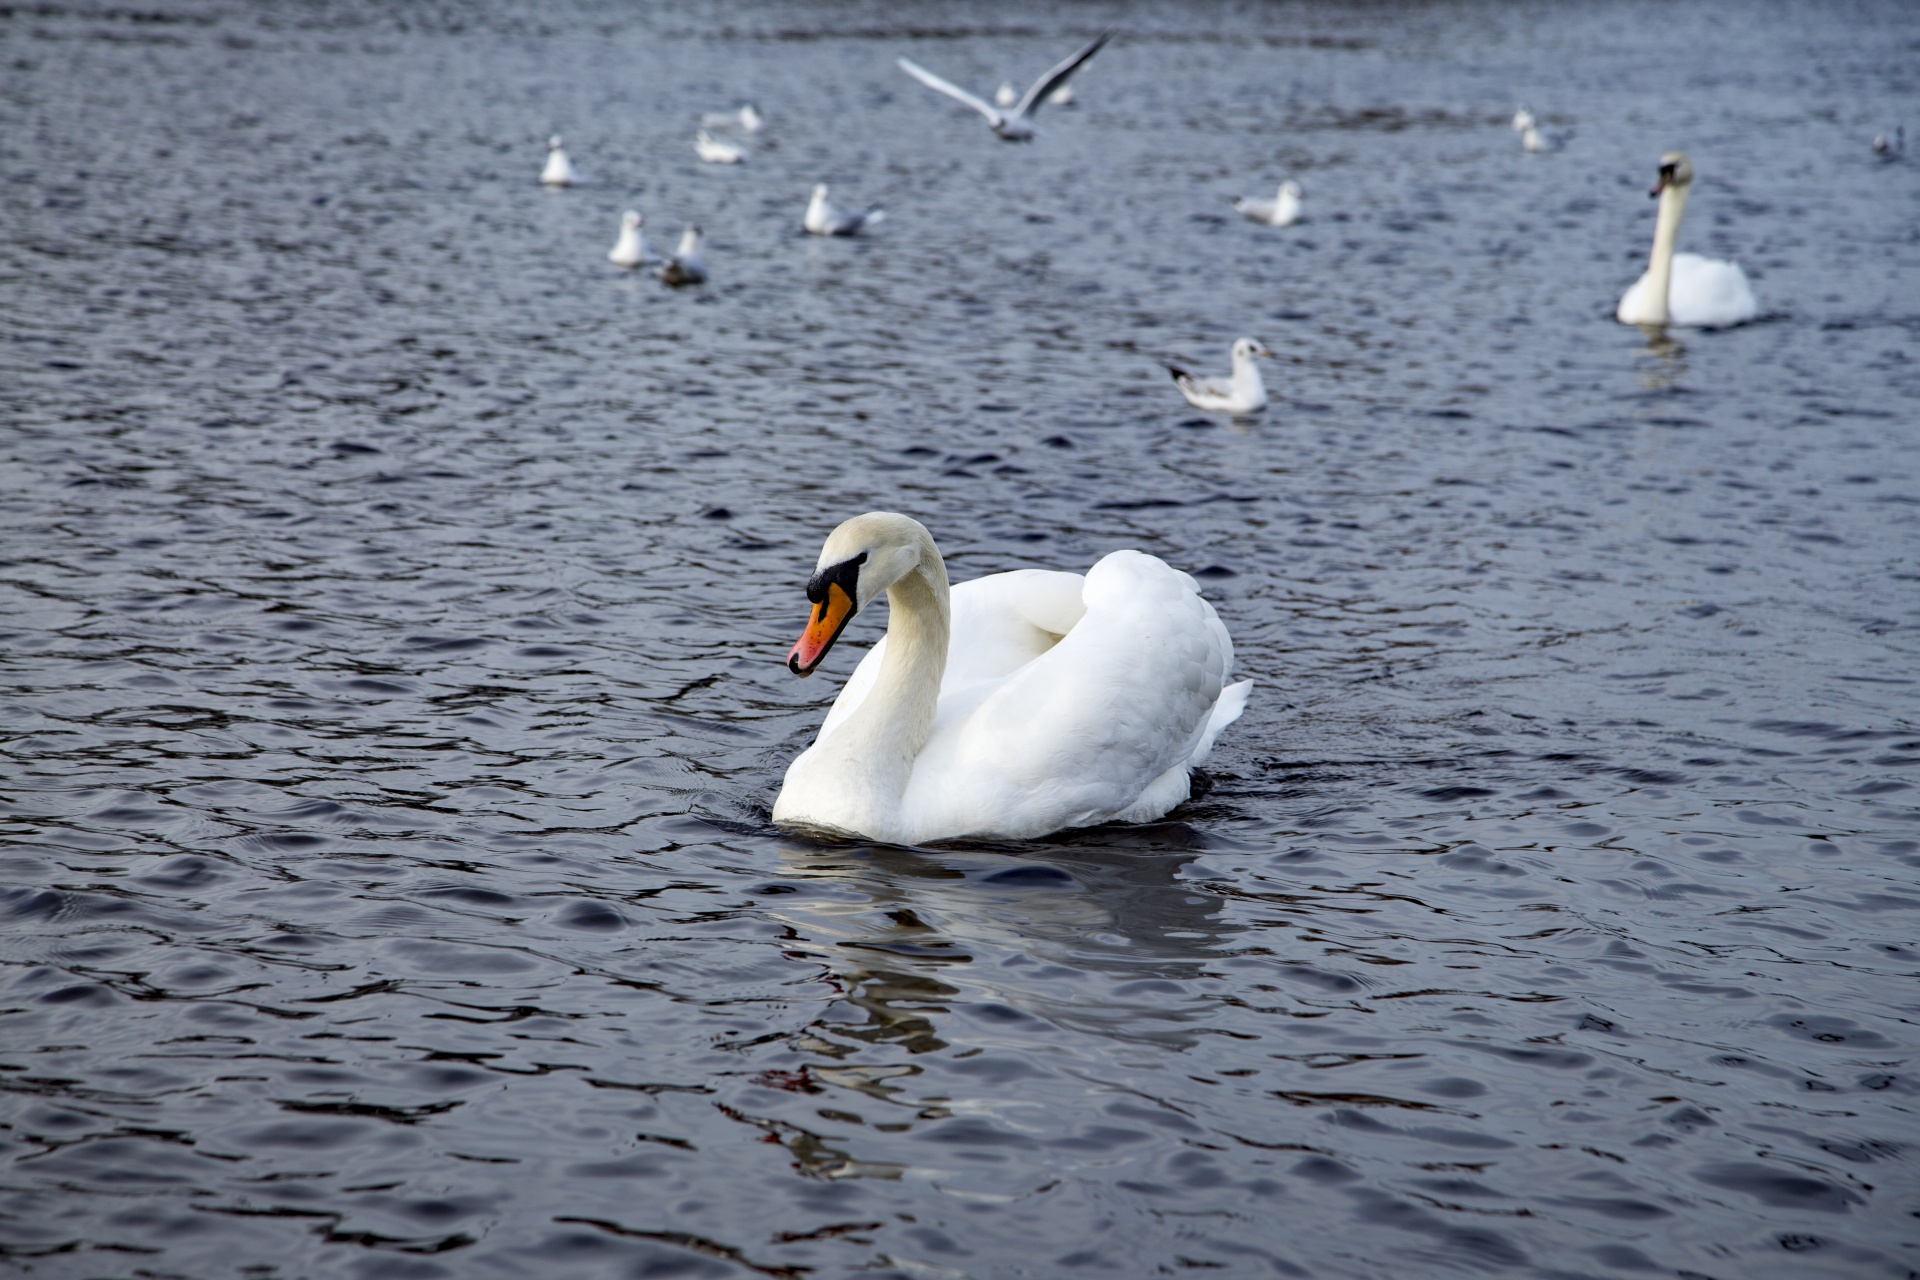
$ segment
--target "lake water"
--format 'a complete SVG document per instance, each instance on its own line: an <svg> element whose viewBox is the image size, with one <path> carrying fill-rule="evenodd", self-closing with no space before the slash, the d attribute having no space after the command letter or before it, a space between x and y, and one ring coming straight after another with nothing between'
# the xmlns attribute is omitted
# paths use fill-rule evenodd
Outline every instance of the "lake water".
<svg viewBox="0 0 1920 1280"><path fill-rule="evenodd" d="M1920 1272L1920 644L1920 153L1882 162L1872 136L1920 124L1920 10L1907 3L1283 4L438 4L47 1L0 9L0 910L0 1270L39 1277L1439 1277L1908 1277ZM1258 687L1210 765L1211 789L1155 827L1093 829L1023 846L916 849L806 844L767 823L778 780L881 619L861 618L815 680L785 669L820 540L844 517L878 507L925 520L959 578L1140 547L1198 575ZM1653 338L1611 320L1651 241L1656 158L1674 147L1699 173L1681 247L1743 263L1762 313L1742 329ZM1108 24L1120 30L1030 146L1012 146L893 67L902 53L977 89L1030 78ZM1270 343L1271 410L1243 425L1194 417L1157 362L1220 368L1242 333ZM679 293L605 261L624 207L661 243L700 221L713 281ZM696 116L752 100L770 120L739 167L702 166L690 148ZM800 233L808 189L889 213L855 241ZM1294 177L1309 219L1265 229L1226 206ZM1527 156L1506 122L1520 100L1571 142ZM534 181L556 129L587 181L555 193Z"/></svg>

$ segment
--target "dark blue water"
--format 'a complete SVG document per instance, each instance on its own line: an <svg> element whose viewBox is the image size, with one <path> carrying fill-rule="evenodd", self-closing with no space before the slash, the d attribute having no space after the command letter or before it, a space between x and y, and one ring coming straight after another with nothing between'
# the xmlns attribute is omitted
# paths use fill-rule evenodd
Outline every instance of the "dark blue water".
<svg viewBox="0 0 1920 1280"><path fill-rule="evenodd" d="M1920 759L1920 158L1876 161L1872 135L1920 123L1920 15L1909 5L977 5L399 6L150 0L0 9L0 1161L0 1270L42 1277L1148 1276L1901 1278L1920 1273L1920 831L1913 788ZM805 844L768 826L770 799L857 651L800 683L782 665L824 534L871 507L925 520L958 578L1140 547L1200 576L1258 689L1211 763L1211 790L1152 828L1103 828L1021 846L929 850ZM1681 247L1742 262L1763 314L1740 330L1650 337L1610 319L1651 241L1654 161L1678 146L1699 172ZM902 53L977 89L1028 78L1108 24L1121 33L1023 148L893 69ZM1156 361L1218 365L1242 333L1274 346L1265 418L1235 427L1192 416ZM686 219L707 227L711 285L677 293L604 261L625 207L668 243ZM771 121L739 167L698 164L695 119L749 100ZM853 242L799 233L810 186L889 216ZM1225 204L1302 181L1309 220L1285 231L1248 225ZM1529 157L1505 122L1521 99L1573 141ZM551 193L534 180L555 129L589 182Z"/></svg>

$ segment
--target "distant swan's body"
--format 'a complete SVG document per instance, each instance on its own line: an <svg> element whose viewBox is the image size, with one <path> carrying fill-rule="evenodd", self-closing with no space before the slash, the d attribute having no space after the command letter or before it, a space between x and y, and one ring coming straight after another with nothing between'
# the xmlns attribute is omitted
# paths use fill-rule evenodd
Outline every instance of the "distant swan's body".
<svg viewBox="0 0 1920 1280"><path fill-rule="evenodd" d="M772 815L775 822L897 843L973 838L1023 839L1108 821L1153 821L1188 797L1191 769L1203 762L1220 732L1240 714L1252 682L1226 684L1233 648L1225 628L1190 577L1137 550L1112 552L1083 575L1037 570L1014 570L948 588L944 564L926 528L905 516L871 512L843 523L827 541L808 591L817 611L787 660L797 675L811 673L850 618L884 592L891 609L887 635L860 663L826 717L816 742L791 763Z"/></svg>
<svg viewBox="0 0 1920 1280"><path fill-rule="evenodd" d="M1670 151L1661 157L1659 180L1651 193L1660 198L1653 248L1648 269L1622 296L1615 315L1621 323L1652 326L1723 327L1737 325L1753 318L1758 307L1747 277L1736 263L1674 252L1694 173L1685 154Z"/></svg>
<svg viewBox="0 0 1920 1280"><path fill-rule="evenodd" d="M676 251L658 269L657 274L664 283L675 286L705 283L708 277L700 247L701 231L698 225L689 224L685 229Z"/></svg>
<svg viewBox="0 0 1920 1280"><path fill-rule="evenodd" d="M1240 416L1255 414L1265 409L1268 399L1263 380L1255 361L1258 357L1270 357L1274 354L1254 339L1242 337L1231 348L1231 374L1225 378L1203 378L1177 366L1167 365L1177 387L1191 406L1205 411Z"/></svg>
<svg viewBox="0 0 1920 1280"><path fill-rule="evenodd" d="M609 260L616 265L625 268L633 268L643 265L650 257L643 233L644 220L637 211L629 210L622 214L619 234L615 244L608 254Z"/></svg>
<svg viewBox="0 0 1920 1280"><path fill-rule="evenodd" d="M813 189L803 220L804 229L811 234L829 236L853 236L867 226L875 224L884 218L884 212L878 208L860 211L841 209L831 204L827 197L828 187L824 184L817 184Z"/></svg>
<svg viewBox="0 0 1920 1280"><path fill-rule="evenodd" d="M562 138L557 134L549 139L549 153L541 175L541 182L550 186L567 186L578 182L578 175L562 145Z"/></svg>
<svg viewBox="0 0 1920 1280"><path fill-rule="evenodd" d="M1276 196L1272 201L1237 197L1232 202L1234 209L1250 220L1277 227L1291 226L1300 219L1303 191L1297 182L1286 181L1277 190Z"/></svg>

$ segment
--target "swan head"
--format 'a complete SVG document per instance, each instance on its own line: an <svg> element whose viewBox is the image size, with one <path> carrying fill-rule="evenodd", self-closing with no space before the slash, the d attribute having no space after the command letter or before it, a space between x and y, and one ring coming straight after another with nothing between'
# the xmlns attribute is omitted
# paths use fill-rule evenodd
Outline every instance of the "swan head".
<svg viewBox="0 0 1920 1280"><path fill-rule="evenodd" d="M1257 357L1273 357L1274 353L1255 339L1248 337L1237 339L1231 349L1232 361L1237 365L1243 364Z"/></svg>
<svg viewBox="0 0 1920 1280"><path fill-rule="evenodd" d="M1695 177L1688 158L1683 152L1665 152L1660 159L1658 180L1650 192L1650 196L1657 197L1669 188L1687 188Z"/></svg>
<svg viewBox="0 0 1920 1280"><path fill-rule="evenodd" d="M808 676L819 665L851 619L902 578L939 556L930 534L923 525L907 516L883 512L870 512L842 522L825 541L805 594L815 607L804 631L787 656L787 665L797 676Z"/></svg>

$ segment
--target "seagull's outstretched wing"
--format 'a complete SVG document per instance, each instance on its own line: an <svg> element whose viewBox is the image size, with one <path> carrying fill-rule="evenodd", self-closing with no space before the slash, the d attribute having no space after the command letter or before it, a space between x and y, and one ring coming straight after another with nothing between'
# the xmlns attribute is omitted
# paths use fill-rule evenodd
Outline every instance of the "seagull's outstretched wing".
<svg viewBox="0 0 1920 1280"><path fill-rule="evenodd" d="M905 57L901 57L896 60L901 68L925 85L947 95L977 111L987 118L991 125L999 125L1005 118L1002 112L983 100L935 75Z"/></svg>
<svg viewBox="0 0 1920 1280"><path fill-rule="evenodd" d="M1033 84L1010 114L1016 118L1029 117L1058 88L1063 84L1113 36L1113 30L1103 32L1078 51L1052 68Z"/></svg>

